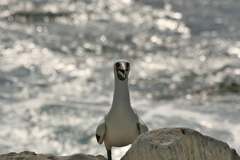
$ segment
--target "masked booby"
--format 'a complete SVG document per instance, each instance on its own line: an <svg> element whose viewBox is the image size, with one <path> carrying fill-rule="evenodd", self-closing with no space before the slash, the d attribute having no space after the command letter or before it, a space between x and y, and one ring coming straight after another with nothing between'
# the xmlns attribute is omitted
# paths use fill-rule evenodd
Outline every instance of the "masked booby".
<svg viewBox="0 0 240 160"><path fill-rule="evenodd" d="M115 80L114 89L113 99L110 111L107 114L102 122L98 126L96 130L96 138L98 143L101 144L104 142L107 152L108 160L112 160L111 153L111 147L120 147L128 145L133 143L133 142L140 134L148 131L148 127L144 123L140 122L138 115L134 111L131 106L128 85L128 77L130 69L130 63L125 60L118 60L114 65L114 76Z"/></svg>

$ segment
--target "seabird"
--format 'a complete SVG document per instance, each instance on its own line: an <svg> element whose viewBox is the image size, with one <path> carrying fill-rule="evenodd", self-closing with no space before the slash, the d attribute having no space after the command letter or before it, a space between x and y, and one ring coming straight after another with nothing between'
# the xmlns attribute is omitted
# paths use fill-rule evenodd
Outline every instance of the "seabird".
<svg viewBox="0 0 240 160"><path fill-rule="evenodd" d="M96 130L96 138L98 143L101 144L104 142L107 152L108 160L112 160L111 153L111 147L120 147L128 145L133 143L133 142L140 134L148 131L148 127L141 121L131 106L128 85L128 77L130 69L130 63L125 60L118 60L114 65L114 75L115 81L113 99L110 111L108 113L104 118L103 122L99 124Z"/></svg>

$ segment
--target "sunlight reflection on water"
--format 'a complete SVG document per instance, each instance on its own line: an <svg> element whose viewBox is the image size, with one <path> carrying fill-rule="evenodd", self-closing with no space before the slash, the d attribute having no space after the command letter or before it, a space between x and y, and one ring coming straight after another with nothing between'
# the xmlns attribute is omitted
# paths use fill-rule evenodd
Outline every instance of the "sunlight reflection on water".
<svg viewBox="0 0 240 160"><path fill-rule="evenodd" d="M137 2L130 0L124 0L117 2L111 0L89 1L57 1L50 0L34 10L31 1L26 0L24 4L14 0L0 1L0 7L4 10L0 14L0 43L0 124L0 152L30 150L38 152L59 154L64 155L80 152L92 154L105 154L105 147L97 145L94 134L97 124L109 109L112 100L113 84L112 64L117 58L126 58L132 62L129 84L133 106L151 129L180 126L193 128L214 137L225 141L240 152L238 133L240 132L239 117L240 112L239 105L240 80L239 41L233 39L239 35L238 31L229 33L229 28L223 31L221 27L211 28L210 26L198 25L204 23L212 24L208 17L195 21L195 14L205 12L192 11L186 6L187 10L181 10L182 6L170 1L162 7L152 6L144 1ZM115 148L113 152L114 157L120 158L129 147L119 149ZM209 16L215 16L216 12L219 13L213 5ZM221 18L222 24L226 23L228 12ZM236 28L239 24L235 21L232 25ZM226 2L219 1L219 6ZM224 32L228 32L227 39ZM232 7L232 3L228 2L230 7ZM188 4L201 2L192 2Z"/></svg>

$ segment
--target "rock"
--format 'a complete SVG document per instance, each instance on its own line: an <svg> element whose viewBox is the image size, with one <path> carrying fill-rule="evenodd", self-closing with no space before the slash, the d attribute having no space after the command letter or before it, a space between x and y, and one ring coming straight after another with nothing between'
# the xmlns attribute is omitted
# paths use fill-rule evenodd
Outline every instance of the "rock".
<svg viewBox="0 0 240 160"><path fill-rule="evenodd" d="M240 160L240 158L234 149L232 149L225 143L207 136L203 135L196 131L190 129L182 128L165 128L148 132L143 134L139 136L121 160ZM33 152L27 151L19 153L11 152L7 154L0 155L0 160L106 160L106 158L100 155L96 156L82 154L78 154L67 156L57 156L45 154L37 154Z"/></svg>
<svg viewBox="0 0 240 160"><path fill-rule="evenodd" d="M25 152L17 153L13 152L6 154L4 154L0 155L0 160L107 160L102 156L100 155L96 156L81 154L77 154L69 156L57 156L45 154L37 154L33 152L27 151L23 151Z"/></svg>
<svg viewBox="0 0 240 160"><path fill-rule="evenodd" d="M165 129L160 129L156 130L140 135L127 152L121 160L240 160L240 158L237 154L235 150L231 149L226 143L220 141L204 135L196 131L189 129L179 128Z"/></svg>

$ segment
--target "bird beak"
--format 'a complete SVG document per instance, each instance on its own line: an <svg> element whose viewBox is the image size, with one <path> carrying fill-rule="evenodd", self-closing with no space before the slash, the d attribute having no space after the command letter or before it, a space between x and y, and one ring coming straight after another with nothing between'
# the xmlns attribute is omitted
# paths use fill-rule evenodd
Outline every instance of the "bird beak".
<svg viewBox="0 0 240 160"><path fill-rule="evenodd" d="M119 69L117 72L117 76L119 80L123 81L127 78L127 74L126 70L123 69Z"/></svg>

